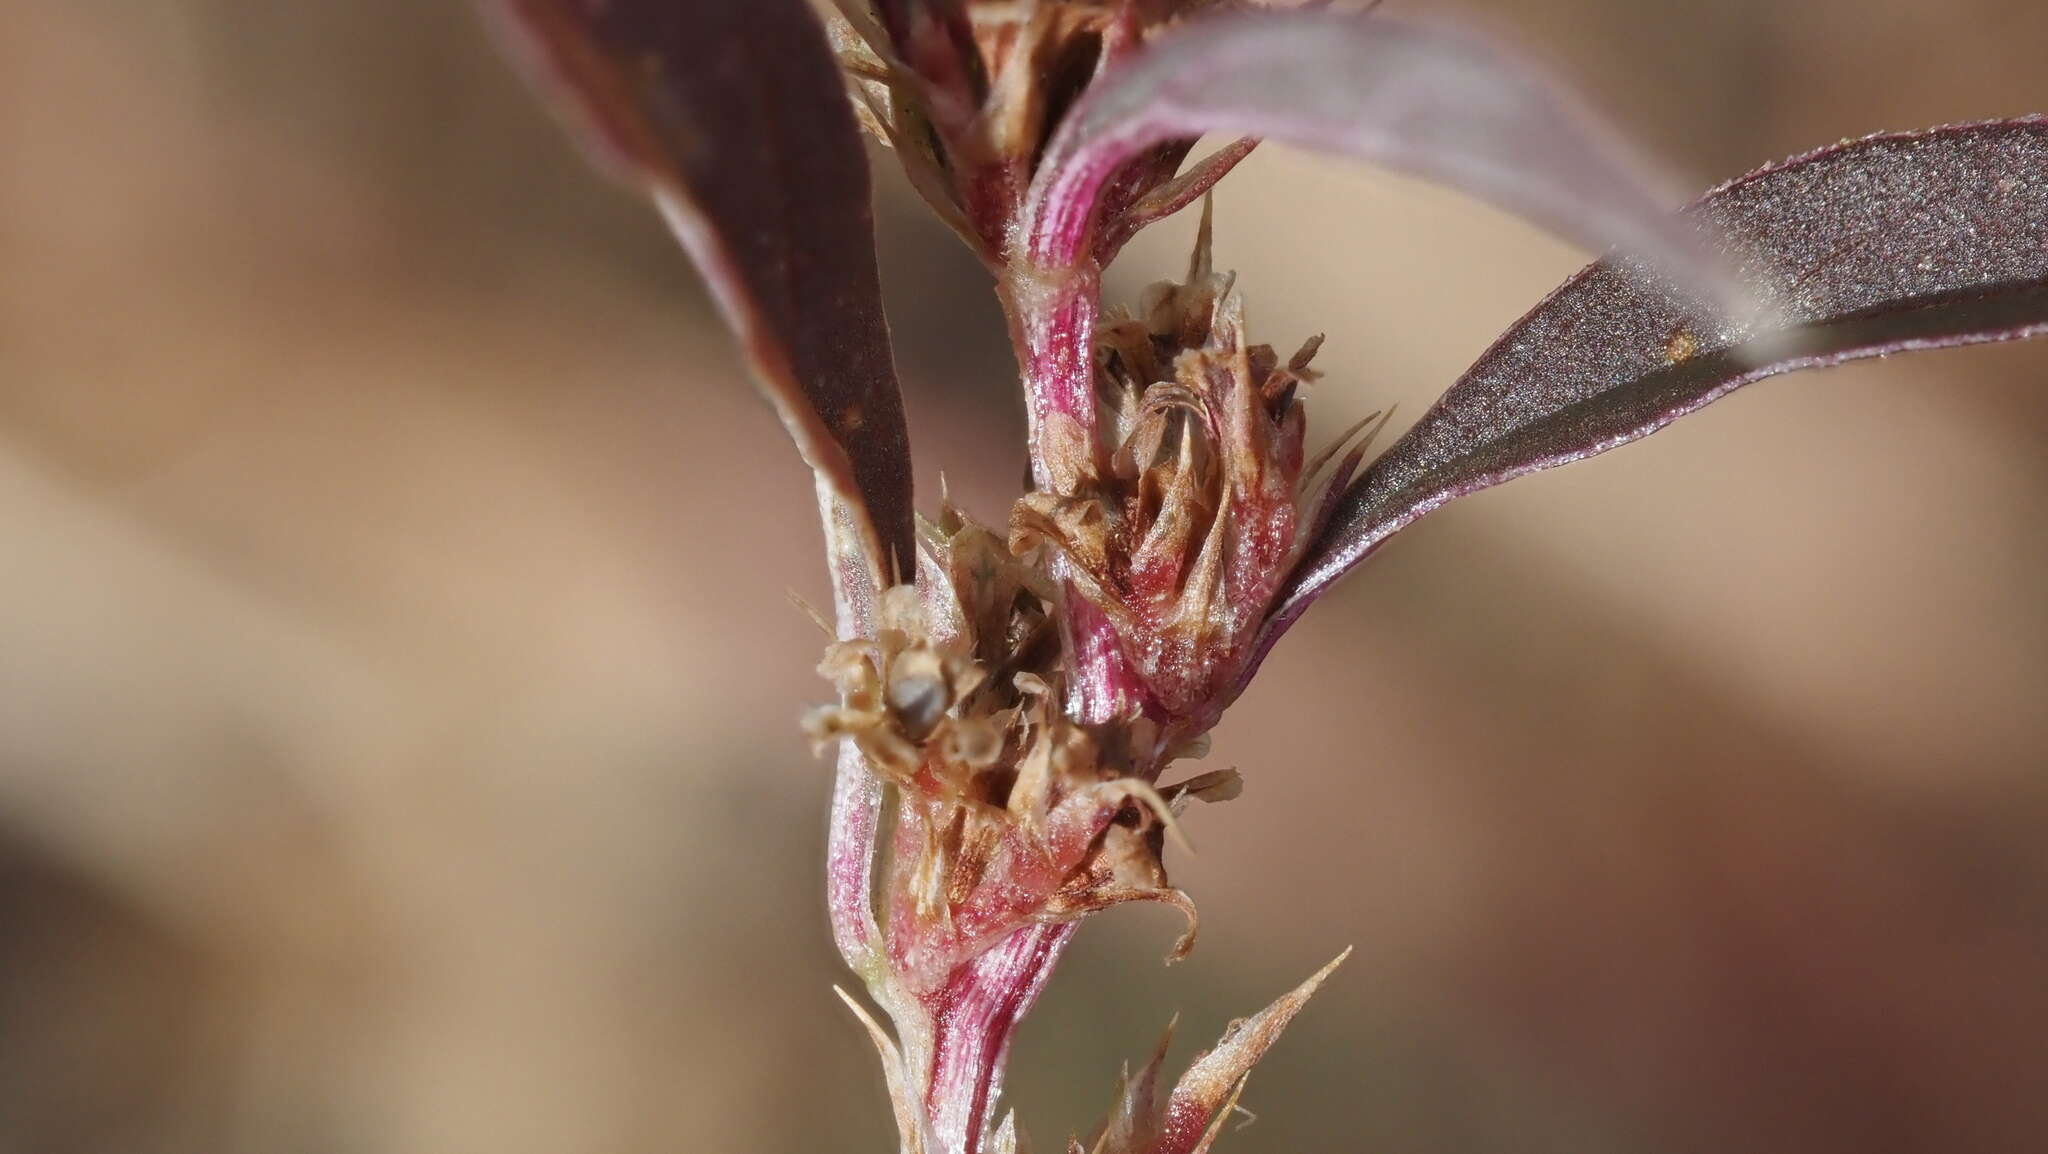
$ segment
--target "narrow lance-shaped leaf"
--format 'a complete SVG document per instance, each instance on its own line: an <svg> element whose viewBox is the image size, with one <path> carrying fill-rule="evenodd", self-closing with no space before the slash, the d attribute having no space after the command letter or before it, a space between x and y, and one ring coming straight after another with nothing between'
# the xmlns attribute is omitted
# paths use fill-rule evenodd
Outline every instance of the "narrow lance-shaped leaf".
<svg viewBox="0 0 2048 1154"><path fill-rule="evenodd" d="M603 165L653 196L702 271L804 458L818 473L844 628L858 625L875 588L911 573L912 499L907 432L881 306L866 163L839 73L820 23L804 0L482 0L516 55L570 115Z"/></svg>
<svg viewBox="0 0 2048 1154"><path fill-rule="evenodd" d="M601 165L652 195L704 274L771 402L815 472L842 637L870 632L879 589L912 573L913 511L908 437L881 305L865 159L834 58L806 0L481 0L509 47L576 124ZM876 930L867 899L882 788L850 747L839 759L828 858L834 940L851 967L864 971L874 961Z"/></svg>
<svg viewBox="0 0 2048 1154"><path fill-rule="evenodd" d="M1557 89L1516 59L1465 36L1360 12L1269 11L1228 13L1197 19L1162 35L1095 83L1064 122L1039 169L1030 202L1030 255L1043 266L1065 267L1089 253L1101 190L1125 163L1162 142L1214 133L1271 139L1381 164L1446 183L1598 248L1620 245L1674 271L1695 273L1703 246L1643 187L1642 166Z"/></svg>
<svg viewBox="0 0 2048 1154"><path fill-rule="evenodd" d="M2048 333L2048 117L1867 137L1771 166L1713 191L1685 214L1714 226L1731 262L1757 292L1766 320L1735 320L1678 300L1624 262L1604 261L1583 271L1510 329L1353 487L1305 557L1267 630L1266 644L1316 596L1396 531L1449 500L1524 474L1596 454L1642 436L1748 383L1774 374L1907 350L2016 339Z"/></svg>

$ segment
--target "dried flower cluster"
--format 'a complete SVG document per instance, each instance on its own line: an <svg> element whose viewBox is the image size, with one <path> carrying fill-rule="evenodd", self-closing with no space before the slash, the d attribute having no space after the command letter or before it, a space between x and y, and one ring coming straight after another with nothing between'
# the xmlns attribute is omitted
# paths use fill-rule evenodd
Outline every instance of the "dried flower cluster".
<svg viewBox="0 0 2048 1154"><path fill-rule="evenodd" d="M1075 451L1055 463L1056 486L1024 495L1011 515L1011 547L1021 552L1041 543L1061 558L1075 594L1099 612L1119 638L1145 699L1182 741L1206 731L1229 703L1274 599L1354 475L1382 415L1375 413L1305 460L1306 414L1300 387L1317 378L1310 366L1323 338L1314 336L1283 362L1271 345L1250 344L1235 278L1214 271L1207 211L1185 282L1158 282L1145 292L1135 316L1113 310L1097 330L1095 439L1078 445L1079 433L1047 439Z"/></svg>
<svg viewBox="0 0 2048 1154"><path fill-rule="evenodd" d="M958 964L979 955L1026 920L1061 921L1129 900L1162 900L1192 911L1184 896L1168 887L1159 850L1177 798L1216 791L1212 781L1161 791L1152 786L1153 768L1180 751L1160 751L1156 726L1141 718L1092 727L1067 719L1056 687L1058 646L1035 580L985 528L968 525L949 509L934 552L950 574L919 589L902 585L884 594L876 637L833 644L820 670L838 684L842 704L814 711L808 725L819 745L847 739L900 796L887 880L891 963L904 991L919 996L939 990Z"/></svg>
<svg viewBox="0 0 2048 1154"><path fill-rule="evenodd" d="M1235 0L970 0L956 5L882 3L873 12L858 3L840 3L830 24L834 46L853 82L861 124L897 153L915 187L936 212L988 260L1001 263L1015 252L1033 178L1058 126L1096 77L1140 50L1148 39L1185 17ZM1190 203L1249 150L1234 146L1185 174L1179 171L1195 142L1191 139L1159 148L1120 174L1104 215L1121 219L1123 236Z"/></svg>
<svg viewBox="0 0 2048 1154"><path fill-rule="evenodd" d="M837 618L822 670L841 698L808 718L813 741L838 750L827 886L834 941L891 1028L848 998L880 1050L905 1154L1019 1154L1023 1130L998 1108L1009 1044L1084 915L1133 899L1168 902L1195 918L1162 859L1186 803L1236 796L1234 770L1160 783L1171 762L1204 753L1207 734L1278 638L1319 595L1404 526L1460 495L1621 445L1762 377L1871 355L2048 334L2048 120L2032 118L1852 141L1752 173L1674 214L1646 187L1637 161L1536 71L1466 35L1313 4L1279 11L1249 0L841 0L824 21L802 0L478 0L608 167L651 195L706 274L757 375L816 474ZM1204 197L1263 138L1392 166L1452 185L1597 248L1620 248L1536 306L1375 461L1364 456L1385 418L1369 419L1311 453L1303 397L1320 337L1287 356L1250 339L1235 281L1212 267L1208 210L1186 279L1153 286L1131 311L1104 311L1099 271L1138 230ZM1010 323L1030 425L1031 483L995 529L943 501L935 521L914 516L907 434L879 298L859 123L892 147L917 191L984 261ZM1205 1154L1216 1141L1249 1072L1329 969L1228 1033L1162 1093L1163 1048L1121 1084L1109 1118L1068 1154ZM1190 162L1209 133L1235 142Z"/></svg>

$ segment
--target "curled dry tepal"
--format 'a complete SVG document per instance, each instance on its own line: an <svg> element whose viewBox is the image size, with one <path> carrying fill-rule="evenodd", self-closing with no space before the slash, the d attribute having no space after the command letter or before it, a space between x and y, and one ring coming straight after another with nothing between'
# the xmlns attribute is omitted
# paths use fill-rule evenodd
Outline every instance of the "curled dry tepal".
<svg viewBox="0 0 2048 1154"><path fill-rule="evenodd" d="M880 1047L905 1152L949 1154L1023 1149L1015 1116L996 1117L1007 1045L1083 915L1121 901L1158 900L1194 912L1168 879L1163 852L1182 806L1236 795L1235 773L1167 775L1172 761L1192 756L1273 643L1316 597L1402 527L1457 496L1630 441L1756 378L1896 351L2026 337L2048 332L2048 120L2025 119L1858 139L1757 171L1672 214L1642 184L1637 163L1573 103L1513 58L1461 34L1318 5L1281 11L1240 0L843 0L826 20L800 0L483 0L506 42L610 169L655 198L698 263L816 479L835 587L838 638L823 663L841 701L811 716L813 738L839 748L828 888L835 942L894 1030L860 1012ZM1335 436L1314 428L1303 399L1319 337L1290 350L1253 341L1242 296L1210 263L1207 226L1187 274L1119 310L1102 306L1099 269L1145 225L1202 199L1261 138L1387 164L1452 185L1616 256L1588 268L1535 307L1378 458L1365 462L1377 422ZM919 192L987 265L1010 322L1030 419L1032 483L1003 521L987 525L946 504L926 521L913 515L907 436L880 304L860 124L893 148ZM1108 1120L1074 1149L1096 1154L1189 1154L1210 1149L1250 1070L1322 974L1232 1031L1163 1093L1158 1057L1124 1080ZM1204 135L1225 143L1190 161Z"/></svg>

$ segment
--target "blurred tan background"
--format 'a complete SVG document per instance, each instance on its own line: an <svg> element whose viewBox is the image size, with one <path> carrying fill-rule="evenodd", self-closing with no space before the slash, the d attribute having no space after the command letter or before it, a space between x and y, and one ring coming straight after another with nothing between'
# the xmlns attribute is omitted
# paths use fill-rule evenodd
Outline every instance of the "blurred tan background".
<svg viewBox="0 0 2048 1154"><path fill-rule="evenodd" d="M0 1151L381 1154L882 1151L891 1140L872 1055L835 999L818 883L827 774L797 735L820 639L785 595L823 596L806 476L743 379L692 275L641 207L591 179L453 2L0 1ZM1091 924L1020 1042L1012 1090L1042 1144L1090 1122L1175 1008L1187 1052L1351 943L1360 951L1253 1080L1231 1152L2021 1151L2048 1138L2048 345L1932 355L1765 383L1644 444L1461 503L1409 532L1298 628L1218 735L1216 761L1246 770L1246 797L1192 818L1201 857L1177 865L1206 918L1196 957L1164 970L1171 915L1123 912ZM1500 3L1464 9L1536 50L1644 137L1694 188L1845 135L2048 109L2048 8L2023 0ZM1261 340L1331 333L1311 413L1326 432L1390 400L1411 419L1498 331L1585 257L1458 196L1271 151L1224 187L1218 259L1240 269ZM1013 372L981 274L884 169L882 246L927 501L942 470L974 511L998 518L1023 466ZM1113 277L1121 296L1178 267L1191 225L1179 220L1136 245Z"/></svg>

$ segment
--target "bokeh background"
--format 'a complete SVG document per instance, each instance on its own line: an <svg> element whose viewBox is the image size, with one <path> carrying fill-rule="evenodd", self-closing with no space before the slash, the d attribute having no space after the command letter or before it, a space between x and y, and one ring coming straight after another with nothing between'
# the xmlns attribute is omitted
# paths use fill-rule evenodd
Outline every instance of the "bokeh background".
<svg viewBox="0 0 2048 1154"><path fill-rule="evenodd" d="M827 773L797 734L821 638L786 596L824 597L807 477L741 373L693 275L640 205L593 180L452 1L0 0L0 1151L382 1154L882 1151L891 1132L868 1045L839 1005L818 892ZM1176 865L1205 912L1202 948L1169 971L1170 913L1121 911L1091 923L1018 1045L1012 1095L1043 1145L1099 1115L1118 1069L1179 1009L1183 1055L1353 943L1359 951L1253 1079L1235 1152L2026 1151L2048 1135L2048 345L1938 354L1766 382L1642 444L1459 503L1407 533L1298 627L1218 734L1216 761L1246 771L1244 799L1192 815L1199 856ZM1460 8L1551 62L1698 188L1790 152L1872 131L2048 109L2048 8L2025 0L1519 0ZM1460 196L1272 149L1224 186L1218 260L1239 269L1261 340L1330 333L1311 412L1325 431L1390 402L1409 420L1506 324L1586 257ZM970 509L998 519L1022 469L1021 410L997 312L974 265L882 167L882 251L927 501L943 472ZM1135 245L1112 276L1117 297L1179 267L1192 223L1176 220Z"/></svg>

